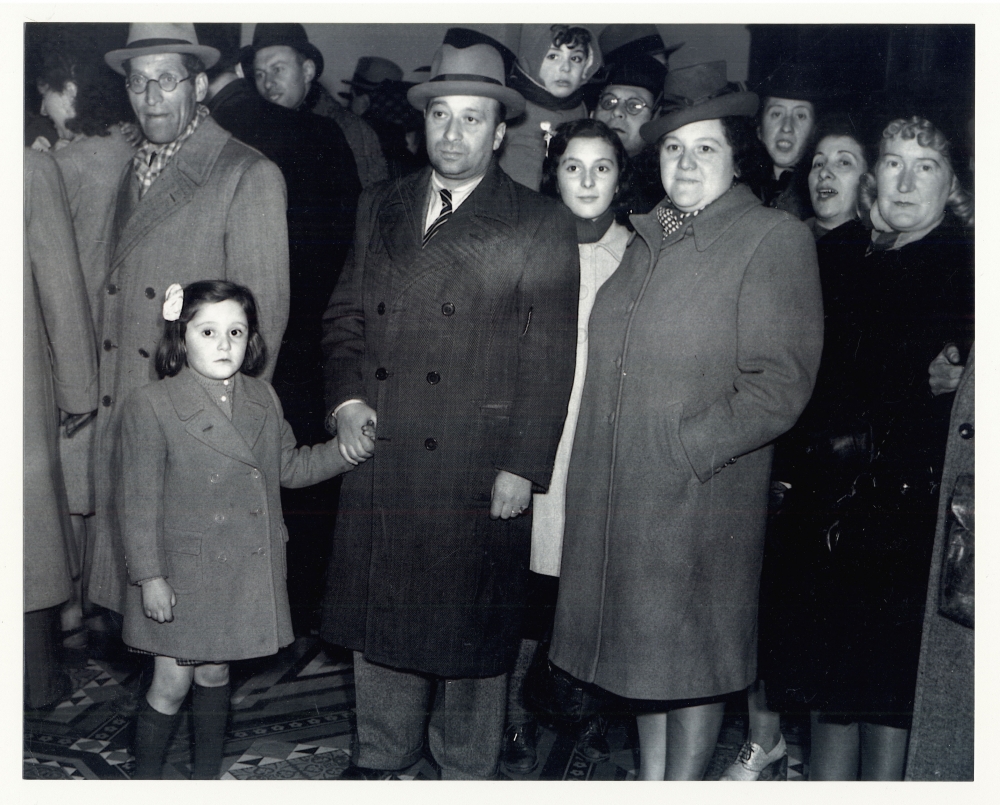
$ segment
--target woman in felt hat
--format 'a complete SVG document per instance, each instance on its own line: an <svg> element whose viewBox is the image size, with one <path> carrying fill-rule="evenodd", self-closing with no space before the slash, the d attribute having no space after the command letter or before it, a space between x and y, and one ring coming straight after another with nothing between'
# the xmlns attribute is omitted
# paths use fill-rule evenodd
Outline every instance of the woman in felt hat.
<svg viewBox="0 0 1000 805"><path fill-rule="evenodd" d="M792 426L809 398L822 347L822 309L814 243L808 228L787 214L763 208L740 178L759 146L754 127L757 96L727 82L724 61L673 70L664 81L664 114L643 126L642 138L658 146L665 198L652 213L630 217L636 231L621 265L601 289L590 318L587 374L569 474L559 597L550 659L570 674L637 702L642 779L701 779L714 750L724 710L724 695L744 689L755 677L757 596L773 439Z"/></svg>

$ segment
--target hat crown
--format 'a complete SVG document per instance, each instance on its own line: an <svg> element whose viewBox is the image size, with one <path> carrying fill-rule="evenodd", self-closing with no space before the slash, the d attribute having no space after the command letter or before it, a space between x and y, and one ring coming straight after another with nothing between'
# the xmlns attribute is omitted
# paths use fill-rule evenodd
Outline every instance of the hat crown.
<svg viewBox="0 0 1000 805"><path fill-rule="evenodd" d="M303 25L299 23L259 23L255 26L252 44L254 50L273 45L285 45L294 47L298 44L309 44L309 40Z"/></svg>
<svg viewBox="0 0 1000 805"><path fill-rule="evenodd" d="M676 69L668 72L664 84L664 96L676 96L691 102L710 98L728 85L725 61L715 61Z"/></svg>
<svg viewBox="0 0 1000 805"><path fill-rule="evenodd" d="M606 55L610 54L619 48L641 40L649 38L652 42L654 38L659 40L659 48L664 50L665 46L655 24L609 24L602 31L598 38L601 51Z"/></svg>
<svg viewBox="0 0 1000 805"><path fill-rule="evenodd" d="M149 41L164 40L163 44L172 43L185 43L193 45L199 44L195 28L193 23L130 23L126 46L131 46L136 43Z"/></svg>
<svg viewBox="0 0 1000 805"><path fill-rule="evenodd" d="M384 81L400 81L403 77L403 70L392 61L379 57L368 56L359 58L353 77L354 82L376 85Z"/></svg>
<svg viewBox="0 0 1000 805"><path fill-rule="evenodd" d="M443 76L457 75L477 77L488 83L500 84L505 86L504 63L500 54L496 49L485 44L476 44L469 47L460 49L444 43L435 55L431 65L431 83Z"/></svg>

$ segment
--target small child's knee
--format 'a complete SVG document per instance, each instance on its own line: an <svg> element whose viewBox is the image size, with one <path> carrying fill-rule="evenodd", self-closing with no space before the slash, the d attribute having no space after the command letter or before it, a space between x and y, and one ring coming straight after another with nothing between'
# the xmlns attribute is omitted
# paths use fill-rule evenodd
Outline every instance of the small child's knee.
<svg viewBox="0 0 1000 805"><path fill-rule="evenodd" d="M195 668L194 679L196 684L206 687L218 687L228 684L229 680L229 666L227 662L223 664L210 664L200 665Z"/></svg>

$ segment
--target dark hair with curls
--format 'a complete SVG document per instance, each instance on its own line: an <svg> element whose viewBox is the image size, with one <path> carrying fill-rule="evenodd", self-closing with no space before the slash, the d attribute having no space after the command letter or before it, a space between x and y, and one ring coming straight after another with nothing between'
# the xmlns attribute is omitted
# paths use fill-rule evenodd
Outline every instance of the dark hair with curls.
<svg viewBox="0 0 1000 805"><path fill-rule="evenodd" d="M585 28L577 26L559 25L552 25L550 29L552 34L552 45L557 48L564 46L572 50L578 48L583 50L588 58L591 53L591 32Z"/></svg>
<svg viewBox="0 0 1000 805"><path fill-rule="evenodd" d="M927 119L917 116L913 116L908 119L899 118L890 122L883 132L878 151L880 160L884 155L888 142L893 139L915 140L920 146L934 150L942 156L952 174L952 189L946 201L946 206L965 227L972 227L974 223L974 205L972 196L962 188L955 173L951 160L949 141L941 131ZM861 193L862 202L866 209L870 209L875 202L877 190L874 181L862 182Z"/></svg>
<svg viewBox="0 0 1000 805"><path fill-rule="evenodd" d="M873 164L871 151L853 118L846 112L831 112L819 118L814 129L813 146L811 151L803 161L807 169L811 168L811 160L821 140L830 137L841 136L850 138L859 146L860 154L865 160L866 170L870 170Z"/></svg>
<svg viewBox="0 0 1000 805"><path fill-rule="evenodd" d="M627 219L628 205L624 203L629 196L631 169L629 157L617 134L604 123L590 118L581 118L560 124L556 129L549 143L542 169L540 192L559 200L558 175L559 162L571 141L576 138L589 138L602 140L613 148L619 172L618 185L611 206L619 223L625 223Z"/></svg>
<svg viewBox="0 0 1000 805"><path fill-rule="evenodd" d="M266 346L259 332L257 308L253 295L248 288L227 281L217 280L206 280L192 283L183 289L183 306L178 320L165 323L165 330L158 346L155 361L156 370L161 378L175 376L187 363L187 353L185 340L187 325L203 305L231 300L238 301L247 317L248 329L248 341L241 372L254 377L263 369L266 360Z"/></svg>
<svg viewBox="0 0 1000 805"><path fill-rule="evenodd" d="M66 126L71 131L90 136L104 136L110 133L110 127L120 122L133 120L133 115L122 89L119 77L97 58L88 58L79 54L50 50L44 54L41 68L35 82L39 91L49 90L62 94L68 82L73 82L77 90L74 102L74 117L66 121Z"/></svg>

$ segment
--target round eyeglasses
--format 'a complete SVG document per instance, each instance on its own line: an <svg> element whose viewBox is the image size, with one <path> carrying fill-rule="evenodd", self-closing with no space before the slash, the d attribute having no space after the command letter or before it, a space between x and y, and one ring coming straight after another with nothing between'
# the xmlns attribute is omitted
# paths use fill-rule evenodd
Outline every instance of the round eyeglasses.
<svg viewBox="0 0 1000 805"><path fill-rule="evenodd" d="M649 104L638 98L633 97L624 101L612 94L605 94L600 97L598 104L601 109L605 111L613 111L620 103L624 103L624 108L628 115L636 116L645 109L649 108Z"/></svg>
<svg viewBox="0 0 1000 805"><path fill-rule="evenodd" d="M135 94L141 94L145 92L148 84L152 82L157 84L160 89L165 93L172 93L180 83L189 79L191 76L180 78L170 73L165 73L160 75L157 79L151 79L139 74L132 74L127 78L126 85L129 90Z"/></svg>

